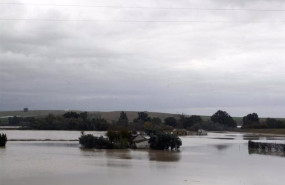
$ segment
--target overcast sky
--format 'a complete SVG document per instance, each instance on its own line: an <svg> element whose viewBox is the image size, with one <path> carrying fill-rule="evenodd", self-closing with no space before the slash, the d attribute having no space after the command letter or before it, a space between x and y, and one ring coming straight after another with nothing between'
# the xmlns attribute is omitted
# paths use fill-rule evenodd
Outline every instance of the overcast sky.
<svg viewBox="0 0 285 185"><path fill-rule="evenodd" d="M148 111L210 115L219 109L225 110L234 116L241 116L256 111L260 116L285 117L285 10L285 4L284 0L181 0L177 1L169 0L120 1L114 0L80 0L56 1L32 0L18 1L9 0L0 2L0 19L33 19L31 20L0 20L0 110L17 110L27 107L31 109L67 109L103 111L121 110ZM48 6L30 5L33 3L43 4L76 5L82 6ZM31 3L23 5L7 5L2 2ZM115 7L85 7L89 5L98 6L117 6ZM142 22L144 21L174 21L172 22ZM229 9L227 10L208 10L210 9ZM153 7L151 8L133 8L135 7ZM169 7L179 9L162 9ZM136 22L119 22L121 21L138 21Z"/></svg>

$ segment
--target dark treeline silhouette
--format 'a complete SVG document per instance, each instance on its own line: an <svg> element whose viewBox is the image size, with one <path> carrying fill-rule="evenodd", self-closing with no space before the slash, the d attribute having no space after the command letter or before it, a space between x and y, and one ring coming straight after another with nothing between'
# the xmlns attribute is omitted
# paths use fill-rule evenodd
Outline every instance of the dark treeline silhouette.
<svg viewBox="0 0 285 185"><path fill-rule="evenodd" d="M8 124L12 126L17 126L19 125L24 126L29 124L35 120L35 118L33 117L22 117L12 116L14 117L9 117L8 120Z"/></svg>
<svg viewBox="0 0 285 185"><path fill-rule="evenodd" d="M274 129L285 128L285 122L283 121L272 118L266 118L265 121L261 122L259 118L257 113L252 113L245 116L244 115L243 120L242 127L244 129Z"/></svg>
<svg viewBox="0 0 285 185"><path fill-rule="evenodd" d="M27 126L32 129L49 130L97 130L101 131L106 130L110 127L110 124L104 119L100 118L96 118L88 119L87 112L80 113L72 112L68 112L61 116L55 116L51 114L45 117L41 118L37 118Z"/></svg>
<svg viewBox="0 0 285 185"><path fill-rule="evenodd" d="M97 116L91 115L87 112L77 112L71 111L64 114L55 116L55 115L50 114L44 117L16 117L16 116L9 118L9 125L18 125L28 129L51 130L93 130L104 131L112 129L115 130L123 129L134 130L141 130L147 133L151 133L155 131L163 131L177 129L186 129L192 131L197 131L198 129L202 129L210 131L215 131L232 130L236 129L237 125L236 121L226 112L221 110L219 110L211 116L209 120L203 120L201 116L195 115L189 116L183 115L178 115L167 117L163 120L158 117L150 117L147 112L138 112L137 118L130 122L126 112L122 111L119 116L118 120L107 120L98 115ZM243 117L242 122L242 128L254 129L275 128L285 128L285 122L277 119L269 118L260 120L256 113L252 113Z"/></svg>

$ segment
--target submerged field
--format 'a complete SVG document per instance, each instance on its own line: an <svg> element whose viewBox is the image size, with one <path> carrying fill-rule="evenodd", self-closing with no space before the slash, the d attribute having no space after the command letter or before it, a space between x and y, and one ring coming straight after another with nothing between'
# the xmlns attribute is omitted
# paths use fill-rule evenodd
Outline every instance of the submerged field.
<svg viewBox="0 0 285 185"><path fill-rule="evenodd" d="M9 139L15 141L8 141L6 148L0 148L0 174L1 184L10 185L20 184L23 185L52 185L103 184L132 185L158 184L169 185L251 185L255 184L262 185L283 185L285 180L283 173L285 170L285 157L282 155L260 153L255 151L248 150L247 143L248 139L256 139L263 140L274 139L274 141L285 139L285 137L277 137L261 136L244 133L233 133L229 132L221 133L211 133L207 136L189 136L181 137L183 143L180 152L140 150L89 150L81 148L77 141L66 141L76 139L80 136L80 132L76 131L27 131L10 130L6 132ZM97 135L104 135L106 132L87 132ZM32 139L41 139L47 141L32 141ZM31 141L22 141L23 139Z"/></svg>

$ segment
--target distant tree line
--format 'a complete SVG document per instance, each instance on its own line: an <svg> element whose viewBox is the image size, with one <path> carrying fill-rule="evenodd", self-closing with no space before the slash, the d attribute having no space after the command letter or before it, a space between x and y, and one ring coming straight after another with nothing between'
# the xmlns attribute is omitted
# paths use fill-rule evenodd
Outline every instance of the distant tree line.
<svg viewBox="0 0 285 185"><path fill-rule="evenodd" d="M273 118L266 118L264 122L263 120L262 123L259 118L257 113L252 113L245 116L243 117L242 128L245 129L274 129L285 128L285 121L278 120Z"/></svg>
<svg viewBox="0 0 285 185"><path fill-rule="evenodd" d="M16 117L16 116L9 118L9 125L19 125L29 129L50 130L96 130L100 131L125 129L130 130L142 130L149 134L157 131L161 131L177 129L185 129L193 131L197 131L198 129L202 129L210 131L219 131L236 129L238 123L225 111L219 110L211 116L209 120L203 120L201 116L195 115L188 116L184 115L178 115L167 117L163 120L158 117L150 117L147 112L139 112L136 118L132 121L129 120L126 112L122 111L119 116L117 121L110 121L100 117L102 116L93 116L86 112L79 112L71 111L61 115L56 115L50 114L44 117ZM242 122L242 128L285 128L285 122L277 119L269 118L261 121L256 113L252 113L243 117Z"/></svg>

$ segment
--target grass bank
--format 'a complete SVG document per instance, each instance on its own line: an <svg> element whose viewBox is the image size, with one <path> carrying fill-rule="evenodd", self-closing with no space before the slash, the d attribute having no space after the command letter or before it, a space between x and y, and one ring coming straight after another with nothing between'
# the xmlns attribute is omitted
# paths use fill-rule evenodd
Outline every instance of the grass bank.
<svg viewBox="0 0 285 185"><path fill-rule="evenodd" d="M285 135L285 129L240 129L239 132L255 133L266 134L272 134Z"/></svg>

